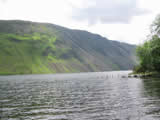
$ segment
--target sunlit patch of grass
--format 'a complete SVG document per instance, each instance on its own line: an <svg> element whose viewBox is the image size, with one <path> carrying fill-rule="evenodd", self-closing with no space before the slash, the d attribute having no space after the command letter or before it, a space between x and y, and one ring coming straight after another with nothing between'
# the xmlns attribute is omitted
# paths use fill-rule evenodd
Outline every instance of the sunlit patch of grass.
<svg viewBox="0 0 160 120"><path fill-rule="evenodd" d="M69 48L57 48L55 44L57 37L55 36L44 34L37 33L18 35L19 34L14 34L0 33L0 74L6 75L13 74L28 74L49 73L55 73L57 72L56 68L50 66L50 63L59 64L60 64L61 68L64 72L74 72L78 70L71 68L73 67L67 67L68 63L72 63L72 61L79 64L81 63L77 60L75 59L71 59L73 58L72 54L70 54L71 49Z"/></svg>
<svg viewBox="0 0 160 120"><path fill-rule="evenodd" d="M56 50L54 43L56 41L56 37L53 36L41 35L38 33L21 35L1 33L0 36L0 74L22 74L41 73L50 73L54 71L48 68L48 62L47 64L48 59L45 55L44 57L43 54L46 50L48 48L52 49L49 51L52 52Z"/></svg>

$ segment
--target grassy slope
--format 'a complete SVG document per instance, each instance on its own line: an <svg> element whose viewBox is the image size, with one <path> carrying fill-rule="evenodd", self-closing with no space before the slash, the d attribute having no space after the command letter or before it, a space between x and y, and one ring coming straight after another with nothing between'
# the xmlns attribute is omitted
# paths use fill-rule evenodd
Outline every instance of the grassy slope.
<svg viewBox="0 0 160 120"><path fill-rule="evenodd" d="M55 45L54 44L56 40L56 36L41 35L37 33L31 34L20 35L1 33L0 36L0 57L1 55L0 64L0 74L17 74L46 73L65 72L74 72L74 69L70 68L71 69L66 68L67 62L67 61L71 61L77 63L79 62L74 59L75 58L71 58L64 60L60 58L63 55L68 52L68 49L64 49L62 48L61 50L57 49ZM51 67L53 62L55 67ZM60 64L58 65L56 69L56 64Z"/></svg>
<svg viewBox="0 0 160 120"><path fill-rule="evenodd" d="M70 62L81 65L79 61L71 57L64 59L61 57L66 54L68 54L69 49L65 48L57 49L55 45L54 44L56 41L56 36L51 36L43 34L40 35L39 33L20 35L1 33L0 36L0 50L1 48L0 55L1 56L0 63L0 74L28 74L45 73L66 72L81 72L78 70L74 70L74 68L68 66L68 69L67 66L68 62Z"/></svg>
<svg viewBox="0 0 160 120"><path fill-rule="evenodd" d="M68 29L54 25L48 24L44 24L28 22L20 21L0 21L0 74L28 74L45 73L68 72L75 72L98 71L111 70L126 69L133 65L134 63L131 58L128 57L126 62L129 65L126 67L122 64L117 63L120 61L113 61L116 54L122 54L126 56L118 56L120 59L131 54L133 47L128 45L124 45L124 48L121 44L119 49L117 49L119 43L107 42L103 40L99 36L88 33L89 32L77 31ZM108 51L114 48L115 49L120 52L120 49L123 53L119 53L112 51L114 50ZM130 50L126 54L124 49ZM108 53L106 52L113 53L108 55L107 57ZM97 42L97 39L101 40ZM127 62L131 61L131 64ZM108 47L109 49L104 48ZM109 48L112 46L113 48Z"/></svg>
<svg viewBox="0 0 160 120"><path fill-rule="evenodd" d="M46 73L67 72L79 72L83 71L83 64L79 61L77 60L71 55L67 57L68 53L69 55L70 48L65 47L59 48L54 45L57 39L55 34L49 33L49 31L46 26L42 26L38 25L38 26L32 26L32 31L33 29L32 33L22 32L18 33L17 31L12 33L13 32L1 32L0 35L0 74L29 74ZM38 30L33 30L35 29L33 27L36 27L36 29L39 27L40 30L43 28L42 33ZM70 64L75 64L73 68Z"/></svg>
<svg viewBox="0 0 160 120"><path fill-rule="evenodd" d="M1 74L15 74L22 73L20 74L27 73L32 73L55 72L50 69L49 69L47 64L45 64L49 59L46 57L42 57L42 55L45 50L49 45L47 45L47 44L51 42L52 43L57 39L53 37L50 37L50 41L46 41L46 46L40 48L40 46L42 46L44 41L41 39L47 37L45 36L40 36L39 34L27 35L20 36L20 35L1 33L0 36L0 50L1 48L0 55L1 56L0 63L1 67L0 68ZM52 45L54 44L49 44L53 46L50 47L55 47Z"/></svg>

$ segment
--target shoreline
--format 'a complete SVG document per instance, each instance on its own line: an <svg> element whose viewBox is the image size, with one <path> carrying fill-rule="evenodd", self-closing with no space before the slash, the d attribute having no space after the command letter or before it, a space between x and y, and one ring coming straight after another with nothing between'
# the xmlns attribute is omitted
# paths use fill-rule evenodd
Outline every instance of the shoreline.
<svg viewBox="0 0 160 120"><path fill-rule="evenodd" d="M60 74L78 74L91 73L104 73L108 72L106 73L115 72L130 72L127 74L129 74L133 71L131 70L115 70L111 71L94 71L80 72L64 72L50 73L0 73L0 76L6 76L19 75L48 75L53 74L51 75Z"/></svg>
<svg viewBox="0 0 160 120"><path fill-rule="evenodd" d="M128 77L134 77L147 78L151 78L149 77L156 78L160 78L160 73L156 72L152 72L142 73L140 73L133 72L129 74Z"/></svg>

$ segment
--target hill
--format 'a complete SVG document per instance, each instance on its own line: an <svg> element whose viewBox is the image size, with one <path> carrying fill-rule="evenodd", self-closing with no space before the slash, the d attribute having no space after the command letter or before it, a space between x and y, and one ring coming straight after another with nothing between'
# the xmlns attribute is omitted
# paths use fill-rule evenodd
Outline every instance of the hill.
<svg viewBox="0 0 160 120"><path fill-rule="evenodd" d="M136 62L135 51L136 46L124 43L109 40L99 35L90 33L86 31L76 30L66 28L52 24L44 23L38 23L27 21L12 20L10 21L2 21L1 19L0 24L0 74L26 74L49 73L76 72L106 71L115 70L125 70L132 69Z"/></svg>

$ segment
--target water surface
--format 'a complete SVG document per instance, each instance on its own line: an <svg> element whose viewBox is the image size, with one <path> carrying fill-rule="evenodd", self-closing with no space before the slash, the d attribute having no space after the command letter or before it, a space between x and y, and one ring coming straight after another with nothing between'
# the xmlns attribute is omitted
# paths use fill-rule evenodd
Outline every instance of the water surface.
<svg viewBox="0 0 160 120"><path fill-rule="evenodd" d="M128 71L124 72L104 72L90 73L68 74L44 75L26 75L4 76L0 76L0 119L5 120L34 120L32 119L39 120L160 120L160 79L151 79L129 78L125 78L121 76L127 76Z"/></svg>

